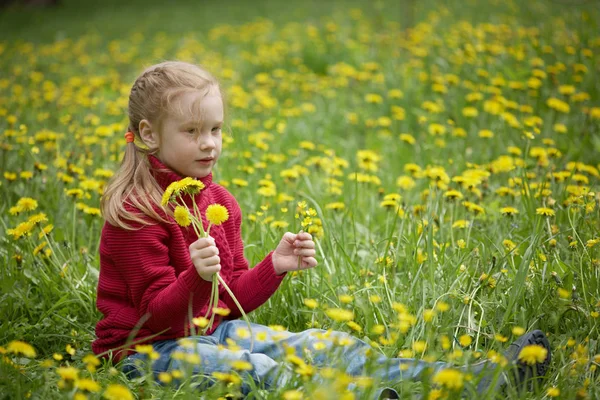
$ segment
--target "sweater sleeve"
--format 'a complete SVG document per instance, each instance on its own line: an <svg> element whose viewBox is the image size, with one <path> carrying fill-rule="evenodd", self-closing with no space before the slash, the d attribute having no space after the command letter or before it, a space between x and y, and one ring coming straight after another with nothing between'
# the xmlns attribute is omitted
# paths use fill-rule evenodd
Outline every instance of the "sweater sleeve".
<svg viewBox="0 0 600 400"><path fill-rule="evenodd" d="M171 329L176 331L183 330L188 314L189 305L193 301L193 311L197 312L201 307L207 304L211 291L211 283L200 278L195 269L191 259L183 271L177 275L175 268L171 265L170 252L181 252L186 250L185 243L177 243L171 240L169 232L164 226L158 224L145 226L137 230L126 230L115 227L110 228L106 240L105 250L127 285L131 300L140 318L146 319L144 324L155 333ZM183 248L169 248L179 246Z"/></svg>
<svg viewBox="0 0 600 400"><path fill-rule="evenodd" d="M244 247L241 235L242 212L234 198L233 203L235 219L234 220L235 239L232 248L234 260L234 271L231 279L228 283L231 290L246 313L254 310L268 300L277 289L287 273L276 275L272 261L272 257L273 251L269 252L266 257L253 268L249 270L249 265L247 260L244 255ZM230 319L239 318L241 314L236 304L228 293L224 292L223 298L231 312L227 318Z"/></svg>

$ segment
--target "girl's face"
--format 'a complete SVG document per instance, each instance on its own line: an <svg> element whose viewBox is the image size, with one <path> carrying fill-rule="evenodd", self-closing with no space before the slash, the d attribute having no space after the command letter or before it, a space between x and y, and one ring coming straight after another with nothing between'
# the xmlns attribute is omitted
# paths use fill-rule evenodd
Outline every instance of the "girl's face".
<svg viewBox="0 0 600 400"><path fill-rule="evenodd" d="M204 98L202 93L198 91L185 93L177 97L172 105L173 112L169 113L163 117L160 132L150 128L152 132L147 134L158 148L157 157L167 166L182 176L200 178L205 177L211 172L221 153L222 143L221 129L223 122L223 102L218 90L212 89ZM143 129L140 129L140 133L148 145L153 145L145 140Z"/></svg>

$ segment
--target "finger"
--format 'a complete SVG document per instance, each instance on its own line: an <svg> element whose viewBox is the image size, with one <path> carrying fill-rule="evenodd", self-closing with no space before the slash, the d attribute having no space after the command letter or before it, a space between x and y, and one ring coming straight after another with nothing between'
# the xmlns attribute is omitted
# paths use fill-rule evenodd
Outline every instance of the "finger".
<svg viewBox="0 0 600 400"><path fill-rule="evenodd" d="M313 249L295 249L294 252L294 254L299 256L306 257L312 257L316 255L316 251Z"/></svg>
<svg viewBox="0 0 600 400"><path fill-rule="evenodd" d="M310 240L312 239L312 235L310 233L302 231L300 231L297 236L297 240Z"/></svg>
<svg viewBox="0 0 600 400"><path fill-rule="evenodd" d="M199 250L210 246L215 244L213 238L209 237L207 238L200 238L194 242L190 245L190 249L194 249Z"/></svg>
<svg viewBox="0 0 600 400"><path fill-rule="evenodd" d="M208 246L198 251L200 257L205 259L210 257L219 255L219 251L217 247L215 246Z"/></svg>
<svg viewBox="0 0 600 400"><path fill-rule="evenodd" d="M285 241L289 243L294 243L294 242L296 239L297 235L290 232L286 232L282 238L282 241Z"/></svg>
<svg viewBox="0 0 600 400"><path fill-rule="evenodd" d="M212 266L219 265L220 263L220 257L218 256L211 256L213 257L205 258L203 260L203 264L208 267L208 266Z"/></svg>
<svg viewBox="0 0 600 400"><path fill-rule="evenodd" d="M317 261L314 257L303 257L302 260L301 265L301 269L305 269L310 268L317 266L318 262Z"/></svg>
<svg viewBox="0 0 600 400"><path fill-rule="evenodd" d="M220 264L216 264L205 268L204 267L202 272L204 275L208 275L216 273L220 271L221 269L221 268Z"/></svg>
<svg viewBox="0 0 600 400"><path fill-rule="evenodd" d="M315 244L314 241L310 240L297 240L294 242L294 246L297 248L304 248L313 249L315 248Z"/></svg>

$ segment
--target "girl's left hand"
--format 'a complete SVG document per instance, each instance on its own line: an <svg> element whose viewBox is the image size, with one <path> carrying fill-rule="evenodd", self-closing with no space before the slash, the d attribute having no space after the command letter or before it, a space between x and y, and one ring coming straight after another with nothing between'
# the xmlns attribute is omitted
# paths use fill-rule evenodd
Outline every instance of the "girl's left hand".
<svg viewBox="0 0 600 400"><path fill-rule="evenodd" d="M285 272L295 270L313 268L318 264L315 258L315 244L310 234L302 231L296 234L290 232L286 232L272 255L272 260L275 271L278 276ZM302 258L299 265L298 258Z"/></svg>

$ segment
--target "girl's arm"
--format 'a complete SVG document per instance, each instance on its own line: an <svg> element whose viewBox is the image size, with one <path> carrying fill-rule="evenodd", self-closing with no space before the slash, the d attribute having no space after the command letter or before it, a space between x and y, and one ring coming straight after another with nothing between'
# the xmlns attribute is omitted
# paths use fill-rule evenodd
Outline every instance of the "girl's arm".
<svg viewBox="0 0 600 400"><path fill-rule="evenodd" d="M171 235L178 232L174 230L171 234L164 225L149 225L135 231L131 231L109 226L104 234L101 249L117 270L128 287L128 297L138 312L139 318L148 318L144 324L154 332L158 332L168 329L179 331L184 331L189 323L188 318L188 307L193 303L193 315L197 315L202 308L208 304L212 283L204 280L199 276L189 256L189 251L184 240L171 240ZM176 270L182 271L176 276Z"/></svg>

